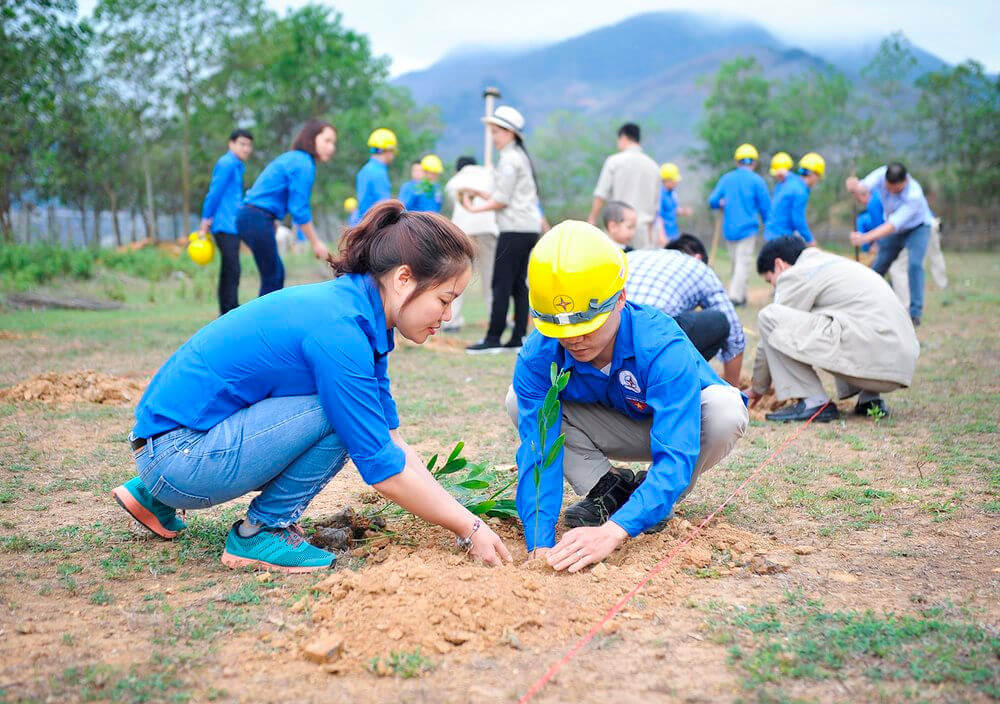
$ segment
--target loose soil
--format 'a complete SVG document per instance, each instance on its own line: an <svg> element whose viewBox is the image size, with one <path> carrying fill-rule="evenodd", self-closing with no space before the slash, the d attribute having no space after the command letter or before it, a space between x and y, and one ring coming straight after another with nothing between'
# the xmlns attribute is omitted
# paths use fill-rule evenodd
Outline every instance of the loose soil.
<svg viewBox="0 0 1000 704"><path fill-rule="evenodd" d="M140 379L121 377L88 370L62 374L54 372L39 374L11 387L0 389L0 400L11 402L26 402L39 401L62 405L86 402L90 403L114 405L128 405L137 403L148 384L148 378Z"/></svg>

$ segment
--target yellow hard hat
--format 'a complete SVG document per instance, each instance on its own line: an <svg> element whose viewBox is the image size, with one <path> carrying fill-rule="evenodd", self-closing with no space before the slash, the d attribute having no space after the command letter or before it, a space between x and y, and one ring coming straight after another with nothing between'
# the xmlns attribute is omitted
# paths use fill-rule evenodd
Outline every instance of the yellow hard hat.
<svg viewBox="0 0 1000 704"><path fill-rule="evenodd" d="M420 162L420 167L425 172L436 174L441 174L444 169L443 163L441 162L440 158L433 154L427 154Z"/></svg>
<svg viewBox="0 0 1000 704"><path fill-rule="evenodd" d="M660 170L660 176L661 180L681 181L681 175L679 169L675 163L668 162L661 165Z"/></svg>
<svg viewBox="0 0 1000 704"><path fill-rule="evenodd" d="M196 264L204 266L208 264L214 258L214 247L213 243L210 239L202 237L201 232L193 232L189 234L189 243L186 249L189 256Z"/></svg>
<svg viewBox="0 0 1000 704"><path fill-rule="evenodd" d="M824 176L826 167L824 158L816 152L811 152L804 155L799 162L799 168L815 173L820 177Z"/></svg>
<svg viewBox="0 0 1000 704"><path fill-rule="evenodd" d="M378 128L372 132L368 139L367 145L371 148L380 151L396 151L398 144L397 138L394 132L386 128Z"/></svg>
<svg viewBox="0 0 1000 704"><path fill-rule="evenodd" d="M357 210L358 206L358 200L352 196L345 199L343 205L345 212L351 212Z"/></svg>
<svg viewBox="0 0 1000 704"><path fill-rule="evenodd" d="M586 222L568 220L552 228L538 241L531 253L528 266L529 304L535 326L542 335L555 338L568 338L588 334L601 326L614 308L627 279L627 261L622 250L600 230Z"/></svg>
<svg viewBox="0 0 1000 704"><path fill-rule="evenodd" d="M792 168L794 164L792 157L787 153L782 151L775 154L772 158L770 164L770 173L773 177L778 171L782 170L786 171Z"/></svg>
<svg viewBox="0 0 1000 704"><path fill-rule="evenodd" d="M759 156L757 149L752 144L744 143L737 148L734 155L734 158L737 162L746 159L758 160Z"/></svg>

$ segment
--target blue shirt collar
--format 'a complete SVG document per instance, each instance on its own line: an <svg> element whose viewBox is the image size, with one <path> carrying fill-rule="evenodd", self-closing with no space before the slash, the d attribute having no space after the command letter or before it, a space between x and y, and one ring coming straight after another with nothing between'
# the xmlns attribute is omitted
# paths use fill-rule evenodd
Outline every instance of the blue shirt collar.
<svg viewBox="0 0 1000 704"><path fill-rule="evenodd" d="M363 275L362 280L365 293L372 308L372 319L374 324L376 339L376 351L379 355L383 355L394 349L394 337L392 328L388 330L382 301L378 284L371 275Z"/></svg>
<svg viewBox="0 0 1000 704"><path fill-rule="evenodd" d="M388 165L377 159L374 155L369 158L369 164L371 164L378 168L380 168L383 170L388 171Z"/></svg>
<svg viewBox="0 0 1000 704"><path fill-rule="evenodd" d="M632 313L633 304L627 302L621 313L620 323L616 336L610 372L614 372L624 367L625 361L635 357ZM579 362L564 350L565 368L572 368L579 372L592 375L607 379L607 375L604 374L592 364L588 362Z"/></svg>

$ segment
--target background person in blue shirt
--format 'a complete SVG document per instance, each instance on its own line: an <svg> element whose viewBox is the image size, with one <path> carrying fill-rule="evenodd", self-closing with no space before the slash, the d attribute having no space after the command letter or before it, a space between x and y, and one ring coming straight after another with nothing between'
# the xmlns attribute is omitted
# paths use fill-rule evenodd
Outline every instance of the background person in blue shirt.
<svg viewBox="0 0 1000 704"><path fill-rule="evenodd" d="M245 161L249 158L253 148L253 136L248 130L236 129L230 134L227 152L218 160L213 169L209 189L203 203L200 229L204 236L211 231L220 254L221 260L218 294L221 315L238 306L237 291L240 276L239 245L236 224L236 215L243 198Z"/></svg>
<svg viewBox="0 0 1000 704"><path fill-rule="evenodd" d="M386 128L378 128L371 133L367 142L371 155L369 159L356 175L356 194L360 204L350 225L358 223L374 205L392 197L392 190L388 167L395 158L398 147L398 141L395 133Z"/></svg>
<svg viewBox="0 0 1000 704"><path fill-rule="evenodd" d="M532 252L528 277L535 328L520 351L507 401L508 410L517 425L521 443L517 453L518 479L516 502L528 549L546 554L549 565L573 572L604 559L626 538L654 528L671 515L675 503L692 488L698 475L723 459L746 430L749 415L739 390L721 381L670 317L655 309L625 301L628 262L623 252L597 229L583 222L564 221L542 237ZM571 372L568 384L560 395L561 411L543 446L539 436L538 415L550 386L550 366ZM577 525L556 543L555 529L562 501L564 476L583 499L565 512L567 525ZM566 439L552 466L543 470L538 494L531 478L539 453L548 452L562 430ZM652 462L649 472L635 476L628 470L615 470L608 459Z"/></svg>
<svg viewBox="0 0 1000 704"><path fill-rule="evenodd" d="M289 572L304 572L331 567L335 555L305 543L296 522L312 500L350 458L365 481L390 500L430 522L445 527L464 540L473 556L495 565L511 557L496 534L460 504L428 472L422 459L403 439L386 367L395 332L420 345L450 319L452 303L470 280L475 247L467 235L439 215L406 212L397 200L375 207L357 227L347 232L332 266L339 278L322 283L293 287L248 303L204 327L174 353L157 373L137 406L131 443L139 476L113 490L114 497L130 514L155 534L170 539L186 527L174 510L206 508L257 491L244 519L235 523L227 537L221 562L230 567L257 566Z"/></svg>
<svg viewBox="0 0 1000 704"><path fill-rule="evenodd" d="M247 193L236 219L237 233L252 251L261 279L259 296L283 288L285 271L278 250L275 234L276 223L290 213L293 225L308 238L316 258L323 260L331 258L326 245L319 239L312 222L310 202L317 160L325 163L333 157L336 145L336 130L329 122L313 119L305 124L293 142L291 151L285 152L268 164ZM232 284L234 301L239 277Z"/></svg>
<svg viewBox="0 0 1000 704"><path fill-rule="evenodd" d="M754 145L744 144L737 148L734 157L738 164L736 168L721 177L708 199L709 206L713 209L723 209L723 233L732 261L732 274L728 294L735 306L746 304L747 287L752 265L756 236L761 223L766 222L770 211L770 198L764 179L754 172L758 158L758 153Z"/></svg>
<svg viewBox="0 0 1000 704"><path fill-rule="evenodd" d="M851 245L858 246L879 240L879 251L871 267L883 277L904 247L909 255L908 269L910 293L909 313L914 327L920 324L922 314L924 290L924 277L923 264L930 237L933 217L920 184L908 174L905 166L897 161L874 170L861 181L852 175L845 182L847 190L853 194L861 189L878 193L883 206L886 221L867 233L854 232L850 234Z"/></svg>
<svg viewBox="0 0 1000 704"><path fill-rule="evenodd" d="M423 172L420 166L420 160L415 160L411 162L410 171L410 179L402 184L399 189L398 198L405 205L407 201L412 195L416 187L423 180Z"/></svg>
<svg viewBox="0 0 1000 704"><path fill-rule="evenodd" d="M772 194L772 207L775 200L778 196L784 184L792 174L791 170L795 164L788 152L778 151L772 158L770 163L769 172L774 180L775 184Z"/></svg>
<svg viewBox="0 0 1000 704"><path fill-rule="evenodd" d="M808 225L806 213L811 190L825 174L825 162L819 154L811 152L803 156L799 164L798 173L788 174L780 189L776 186L771 211L765 224L764 237L765 241L788 235L798 234L808 246L815 246L815 242Z"/></svg>
<svg viewBox="0 0 1000 704"><path fill-rule="evenodd" d="M423 212L440 212L443 201L443 192L438 182L445 167L438 156L429 153L419 161L421 179L411 187L404 198L402 188L400 194L400 199L408 210Z"/></svg>
<svg viewBox="0 0 1000 704"><path fill-rule="evenodd" d="M693 213L690 207L679 207L676 191L676 186L682 178L679 169L675 163L667 162L660 166L660 176L662 183L660 203L658 214L662 224L664 239L659 242L661 246L677 239L680 235L677 219L678 215L688 217Z"/></svg>

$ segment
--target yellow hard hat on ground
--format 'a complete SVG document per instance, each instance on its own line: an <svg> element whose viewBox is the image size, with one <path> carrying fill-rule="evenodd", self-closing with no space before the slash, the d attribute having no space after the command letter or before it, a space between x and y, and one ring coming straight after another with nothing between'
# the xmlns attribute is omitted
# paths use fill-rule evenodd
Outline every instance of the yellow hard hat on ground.
<svg viewBox="0 0 1000 704"><path fill-rule="evenodd" d="M666 180L681 181L681 175L679 169L675 163L668 162L661 165L660 170L660 176L661 180Z"/></svg>
<svg viewBox="0 0 1000 704"><path fill-rule="evenodd" d="M199 265L207 265L214 258L214 246L212 240L207 238L202 237L201 232L193 232L189 234L189 243L187 247L187 252L192 261Z"/></svg>
<svg viewBox="0 0 1000 704"><path fill-rule="evenodd" d="M824 158L816 152L811 152L804 155L799 162L799 168L805 170L815 173L821 178L824 176L826 167Z"/></svg>
<svg viewBox="0 0 1000 704"><path fill-rule="evenodd" d="M757 160L759 156L757 149L752 144L744 143L739 146L735 151L734 158L736 161L740 161L748 159L753 160Z"/></svg>
<svg viewBox="0 0 1000 704"><path fill-rule="evenodd" d="M773 177L778 171L782 170L786 171L791 169L794 164L792 157L787 153L782 151L775 154L772 158L770 164L770 173Z"/></svg>
<svg viewBox="0 0 1000 704"><path fill-rule="evenodd" d="M386 128L378 128L372 132L368 139L367 146L375 150L382 151L396 151L398 144L397 138L394 132Z"/></svg>
<svg viewBox="0 0 1000 704"><path fill-rule="evenodd" d="M537 243L531 253L528 266L529 304L535 326L542 335L560 339L585 335L599 328L614 308L627 279L627 261L622 250L599 229L585 222L569 220L561 223L547 232Z"/></svg>
<svg viewBox="0 0 1000 704"><path fill-rule="evenodd" d="M345 199L343 203L344 210L348 212L352 212L358 209L358 200L352 196Z"/></svg>
<svg viewBox="0 0 1000 704"><path fill-rule="evenodd" d="M443 172L444 168L443 164L439 157L433 154L427 154L420 162L420 166L422 170L429 173L440 174Z"/></svg>

